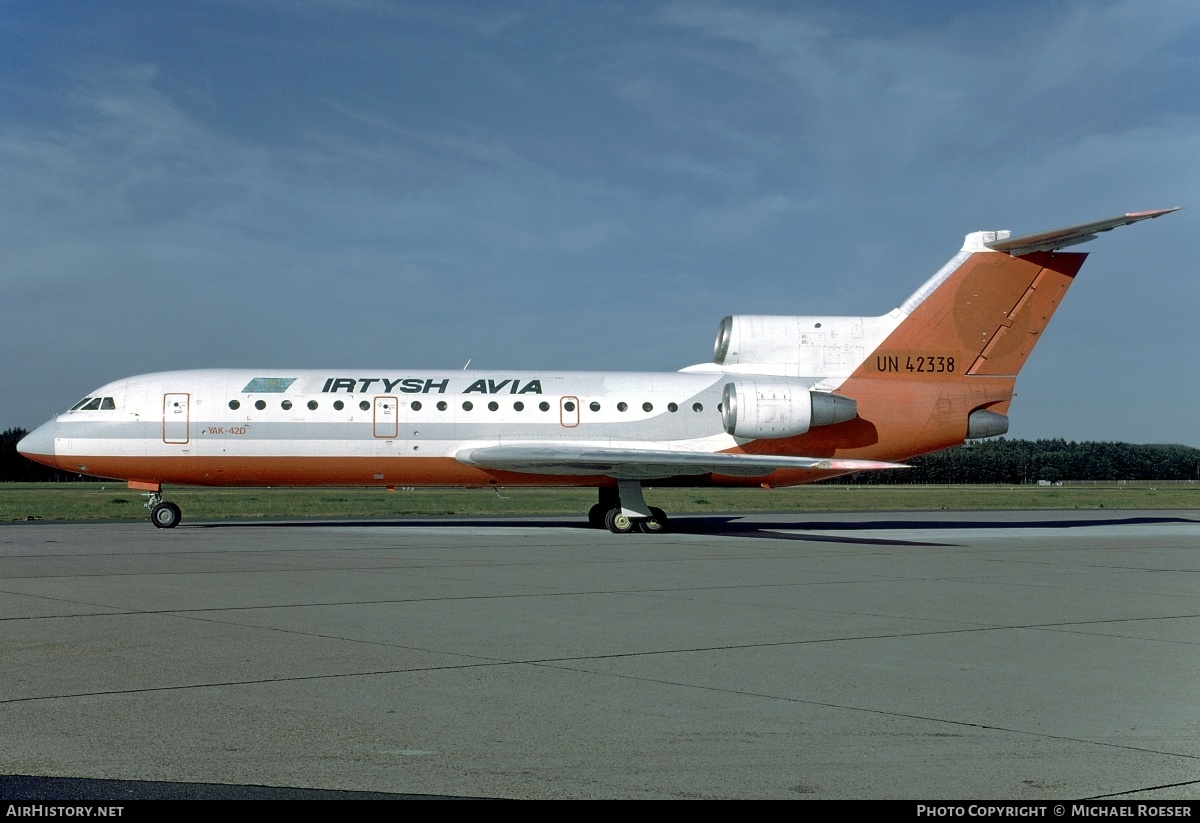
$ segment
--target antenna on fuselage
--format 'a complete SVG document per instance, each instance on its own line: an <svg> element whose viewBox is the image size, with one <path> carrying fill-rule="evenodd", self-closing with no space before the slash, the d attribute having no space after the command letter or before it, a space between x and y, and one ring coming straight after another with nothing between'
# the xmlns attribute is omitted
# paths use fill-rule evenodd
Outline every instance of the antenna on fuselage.
<svg viewBox="0 0 1200 823"><path fill-rule="evenodd" d="M469 358L462 370L467 370L473 358Z"/></svg>

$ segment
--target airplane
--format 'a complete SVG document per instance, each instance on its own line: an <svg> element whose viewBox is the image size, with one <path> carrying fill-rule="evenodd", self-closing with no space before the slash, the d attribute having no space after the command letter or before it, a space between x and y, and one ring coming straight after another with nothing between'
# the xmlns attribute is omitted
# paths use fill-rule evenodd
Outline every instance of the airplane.
<svg viewBox="0 0 1200 823"><path fill-rule="evenodd" d="M911 457L1006 433L1016 377L1087 255L1058 250L1092 240L1101 232L1179 210L1174 208L1132 213L1017 238L1008 231L971 232L957 254L891 313L868 317L732 315L720 321L712 361L668 373L612 372L235 369L175 371L129 377L102 386L19 441L18 450L28 458L65 471L121 480L145 494L152 524L165 530L181 523L181 508L163 497L163 485L416 487L574 486L598 488L598 502L587 512L590 525L619 534L665 532L669 518L644 500L642 485L786 487L858 471L902 468Z"/></svg>

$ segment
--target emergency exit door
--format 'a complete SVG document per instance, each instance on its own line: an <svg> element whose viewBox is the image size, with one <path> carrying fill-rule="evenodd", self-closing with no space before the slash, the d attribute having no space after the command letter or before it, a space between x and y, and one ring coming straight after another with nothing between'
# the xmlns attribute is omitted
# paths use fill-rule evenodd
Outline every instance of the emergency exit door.
<svg viewBox="0 0 1200 823"><path fill-rule="evenodd" d="M563 427L572 428L577 427L580 422L580 416L579 401L577 397L571 396L565 396L560 399L560 422Z"/></svg>
<svg viewBox="0 0 1200 823"><path fill-rule="evenodd" d="M379 438L395 439L398 434L398 402L395 397L385 396L376 396L374 400L374 437Z"/></svg>

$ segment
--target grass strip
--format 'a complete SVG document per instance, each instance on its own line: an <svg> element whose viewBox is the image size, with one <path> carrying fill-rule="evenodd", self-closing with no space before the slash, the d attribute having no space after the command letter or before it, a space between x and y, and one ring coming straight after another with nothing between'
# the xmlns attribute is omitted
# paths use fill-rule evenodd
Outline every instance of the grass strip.
<svg viewBox="0 0 1200 823"><path fill-rule="evenodd" d="M811 485L780 489L646 488L646 500L671 514L803 511L1037 510L1042 509L1200 509L1200 483L1127 484L1074 486L926 485L871 486ZM185 520L281 518L355 518L454 515L479 516L546 514L583 516L597 498L593 489L534 488L474 489L397 489L394 493L378 488L178 488L165 489L165 497L181 506ZM40 483L36 484L0 484L0 522L36 520L55 521L117 521L146 519L143 496L119 483Z"/></svg>

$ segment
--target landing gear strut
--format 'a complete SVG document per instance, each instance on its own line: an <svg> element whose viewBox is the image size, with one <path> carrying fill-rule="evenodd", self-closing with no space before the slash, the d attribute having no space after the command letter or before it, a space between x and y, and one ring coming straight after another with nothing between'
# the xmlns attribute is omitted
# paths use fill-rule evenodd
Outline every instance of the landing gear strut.
<svg viewBox="0 0 1200 823"><path fill-rule="evenodd" d="M618 488L604 487L599 488L599 502L590 509L588 515L589 524L595 528L606 528L614 534L625 534L637 531L645 533L663 533L667 531L668 518L661 508L647 506L643 498L640 480L618 480Z"/></svg>
<svg viewBox="0 0 1200 823"><path fill-rule="evenodd" d="M147 499L145 506L151 512L150 519L154 526L158 528L175 528L181 520L181 511L179 506L172 502L164 501L160 492L152 492L145 495Z"/></svg>

